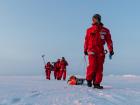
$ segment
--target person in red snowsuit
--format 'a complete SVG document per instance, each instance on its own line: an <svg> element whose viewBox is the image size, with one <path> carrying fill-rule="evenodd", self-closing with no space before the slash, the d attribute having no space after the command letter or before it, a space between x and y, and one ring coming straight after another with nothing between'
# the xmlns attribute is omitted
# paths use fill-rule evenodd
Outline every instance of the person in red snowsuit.
<svg viewBox="0 0 140 105"><path fill-rule="evenodd" d="M51 71L53 67L49 61L45 66L46 79L50 80Z"/></svg>
<svg viewBox="0 0 140 105"><path fill-rule="evenodd" d="M54 64L54 79L57 79L57 73L56 62Z"/></svg>
<svg viewBox="0 0 140 105"><path fill-rule="evenodd" d="M58 79L60 68L60 59L58 59L54 64L54 78L57 79Z"/></svg>
<svg viewBox="0 0 140 105"><path fill-rule="evenodd" d="M60 70L58 80L61 80L62 76L64 81L65 79L66 81L66 66L68 66L68 64L64 57L62 57L62 60L60 62Z"/></svg>
<svg viewBox="0 0 140 105"><path fill-rule="evenodd" d="M84 51L85 55L88 55L89 64L87 68L86 76L87 84L90 87L92 87L92 83L93 81L94 88L103 89L103 86L100 85L101 81L102 83L103 71L103 67L105 56L105 52L104 47L105 43L107 43L108 51L109 49L110 56L114 55L113 47L113 43L111 37L110 30L105 27L104 26L101 22L101 16L99 14L95 14L92 19L93 21L93 23L91 27L87 29L86 36L85 35Z"/></svg>

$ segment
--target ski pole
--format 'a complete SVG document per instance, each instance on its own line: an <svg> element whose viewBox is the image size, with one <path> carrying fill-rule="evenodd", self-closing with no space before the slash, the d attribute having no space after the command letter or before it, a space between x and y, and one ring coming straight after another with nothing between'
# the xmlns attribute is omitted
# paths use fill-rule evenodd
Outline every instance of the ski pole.
<svg viewBox="0 0 140 105"><path fill-rule="evenodd" d="M46 65L45 58L44 59L45 55L42 55L42 60L43 58L44 65Z"/></svg>
<svg viewBox="0 0 140 105"><path fill-rule="evenodd" d="M84 55L84 60L87 68L87 64L86 55Z"/></svg>

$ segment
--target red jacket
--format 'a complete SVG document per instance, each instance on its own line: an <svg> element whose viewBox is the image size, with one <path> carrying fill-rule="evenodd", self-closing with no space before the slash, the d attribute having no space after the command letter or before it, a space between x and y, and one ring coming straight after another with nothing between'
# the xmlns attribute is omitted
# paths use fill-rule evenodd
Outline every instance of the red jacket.
<svg viewBox="0 0 140 105"><path fill-rule="evenodd" d="M60 61L57 61L55 66L56 66L57 69L60 69Z"/></svg>
<svg viewBox="0 0 140 105"><path fill-rule="evenodd" d="M50 70L51 71L53 67L50 63L47 63L45 66L46 71L47 70Z"/></svg>
<svg viewBox="0 0 140 105"><path fill-rule="evenodd" d="M54 72L56 70L57 72L60 68L60 61L57 61L54 65Z"/></svg>
<svg viewBox="0 0 140 105"><path fill-rule="evenodd" d="M61 60L60 62L60 66L61 70L65 70L66 68L67 65L68 67L68 64L66 60Z"/></svg>
<svg viewBox="0 0 140 105"><path fill-rule="evenodd" d="M84 51L98 53L96 54L104 53L104 46L106 42L110 53L113 49L113 45L111 37L110 31L101 24L99 25L93 24L93 26L88 29L87 30L85 40L84 47Z"/></svg>

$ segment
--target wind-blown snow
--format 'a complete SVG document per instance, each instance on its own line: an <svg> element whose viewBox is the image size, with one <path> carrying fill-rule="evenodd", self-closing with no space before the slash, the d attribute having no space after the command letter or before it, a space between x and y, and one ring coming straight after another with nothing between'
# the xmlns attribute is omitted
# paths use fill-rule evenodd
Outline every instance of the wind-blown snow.
<svg viewBox="0 0 140 105"><path fill-rule="evenodd" d="M54 80L48 81L43 78L44 77L31 76L33 77L25 76L20 77L14 76L8 77L2 76L4 77L0 77L0 105L140 105L140 77L138 76L108 76L104 77L103 85L105 86L105 90L99 90L91 88L88 88L86 85L82 86L68 86L66 82L67 81L58 81Z"/></svg>
<svg viewBox="0 0 140 105"><path fill-rule="evenodd" d="M123 75L123 77L131 78L135 78L139 76L128 74L127 75Z"/></svg>

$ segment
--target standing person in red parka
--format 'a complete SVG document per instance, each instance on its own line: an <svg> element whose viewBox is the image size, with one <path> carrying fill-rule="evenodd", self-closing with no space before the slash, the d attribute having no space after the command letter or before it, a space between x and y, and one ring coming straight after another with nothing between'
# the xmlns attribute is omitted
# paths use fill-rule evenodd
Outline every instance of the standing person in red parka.
<svg viewBox="0 0 140 105"><path fill-rule="evenodd" d="M114 55L112 39L111 40L111 35L109 29L105 28L101 21L101 16L99 14L95 14L92 19L93 23L91 27L87 29L86 35L85 39L84 50L85 55L88 55L89 63L88 67L87 68L86 78L88 87L92 87L92 82L94 86L94 88L101 89L103 89L103 86L100 85L102 81L103 73L103 66L105 57L105 53L104 46L106 42L107 44L110 55L110 57Z"/></svg>
<svg viewBox="0 0 140 105"><path fill-rule="evenodd" d="M68 66L68 64L64 57L62 57L62 60L60 62L60 69L58 81L59 79L60 81L63 76L63 80L66 80L66 66Z"/></svg>
<svg viewBox="0 0 140 105"><path fill-rule="evenodd" d="M45 66L46 79L50 80L51 71L53 67L49 61Z"/></svg>
<svg viewBox="0 0 140 105"><path fill-rule="evenodd" d="M60 59L58 59L54 64L54 78L57 79L58 79L60 68Z"/></svg>
<svg viewBox="0 0 140 105"><path fill-rule="evenodd" d="M54 79L57 79L57 71L56 64L58 63L54 62Z"/></svg>

